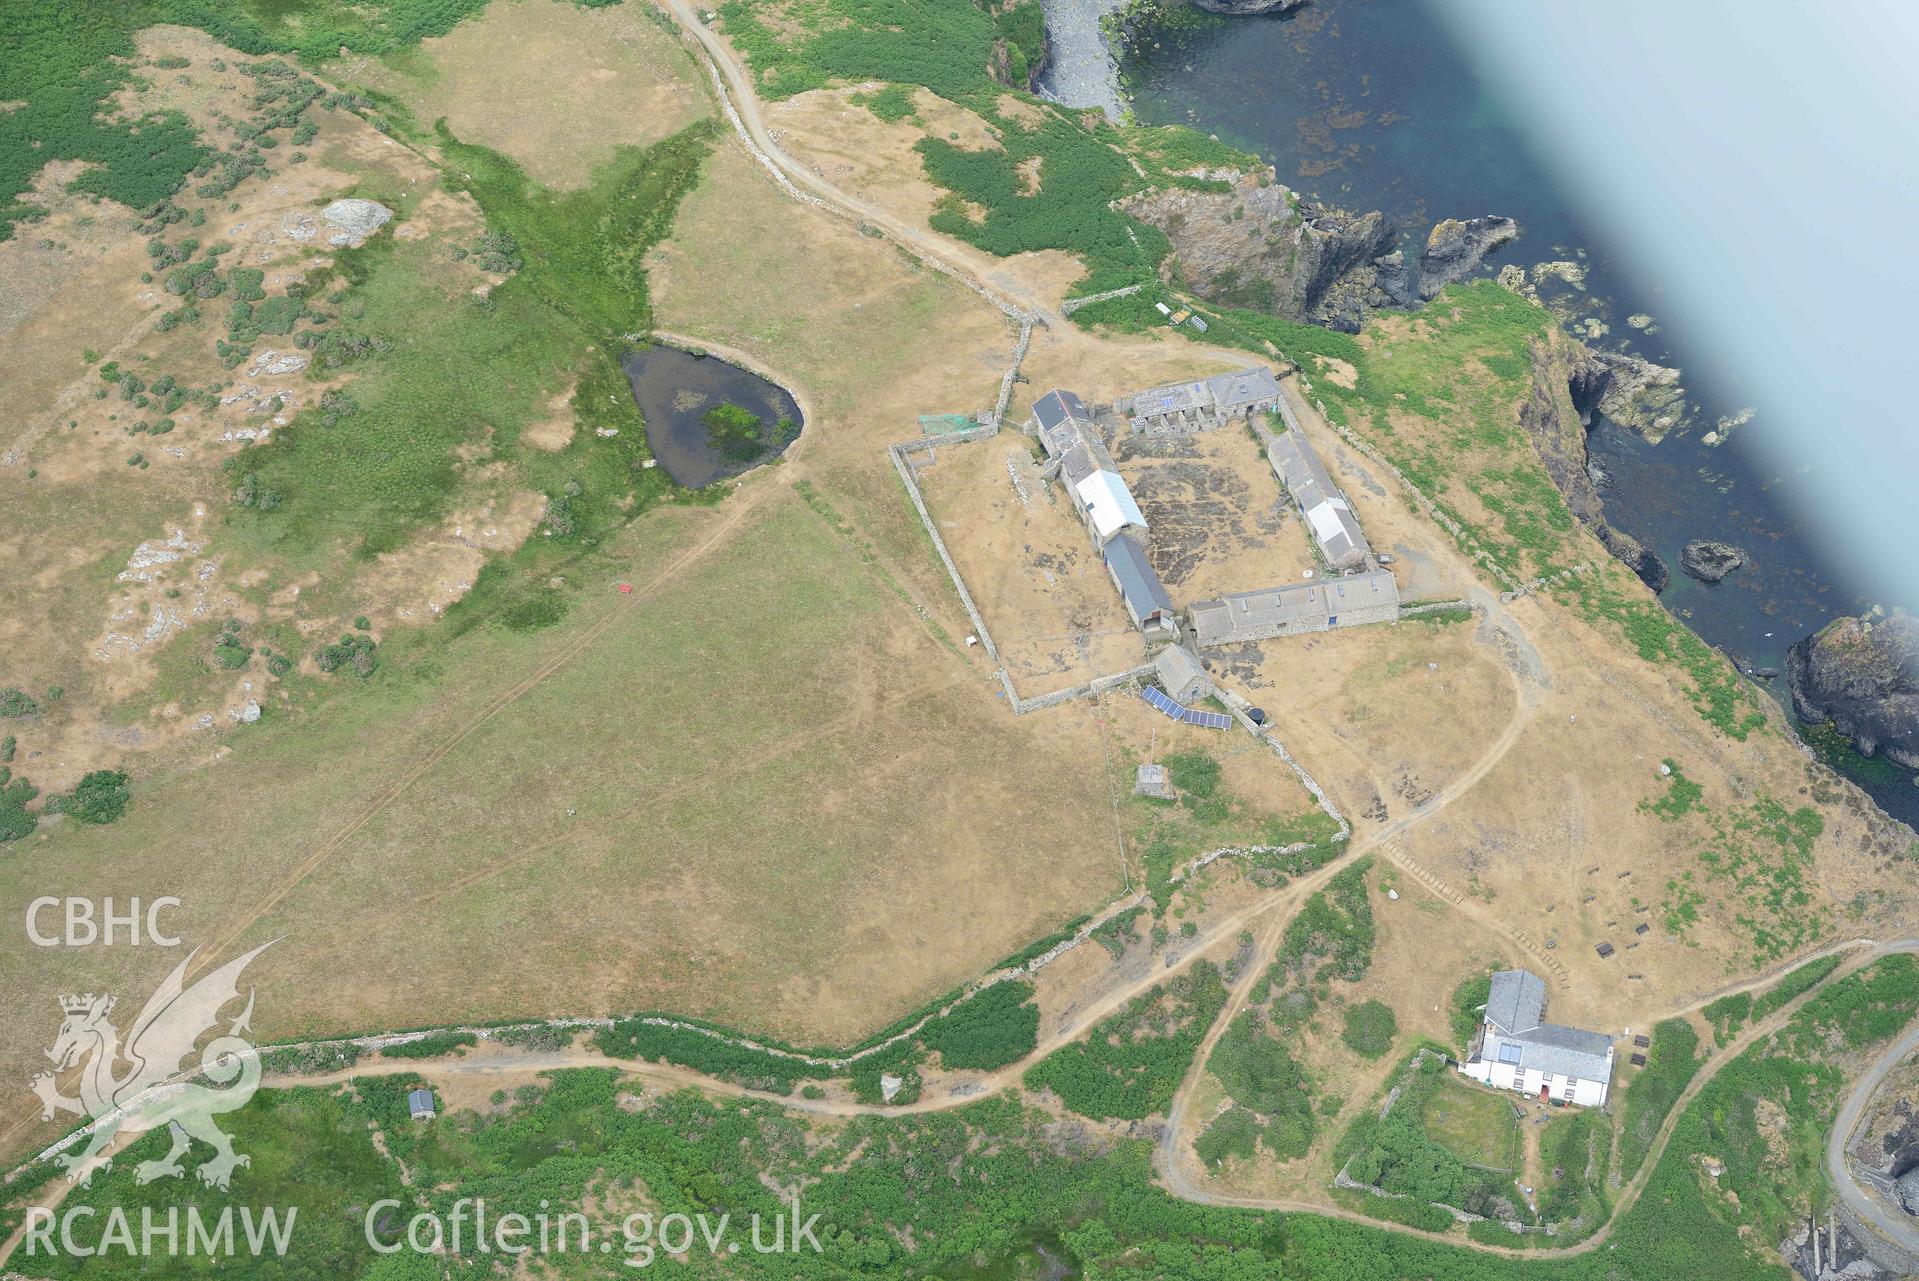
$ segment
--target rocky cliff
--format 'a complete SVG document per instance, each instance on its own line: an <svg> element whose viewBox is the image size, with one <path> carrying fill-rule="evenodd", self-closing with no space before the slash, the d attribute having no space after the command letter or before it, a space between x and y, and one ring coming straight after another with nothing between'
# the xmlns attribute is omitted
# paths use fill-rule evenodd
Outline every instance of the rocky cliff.
<svg viewBox="0 0 1919 1281"><path fill-rule="evenodd" d="M1842 617L1792 647L1788 656L1788 674L1795 711L1804 721L1829 721L1865 755L1883 754L1902 766L1919 769L1919 620L1903 614L1885 618Z"/></svg>
<svg viewBox="0 0 1919 1281"><path fill-rule="evenodd" d="M1592 353L1560 331L1554 330L1543 340L1534 343L1531 352L1531 383L1519 417L1552 479L1574 516L1594 533L1609 552L1630 568L1655 593L1662 591L1669 581L1669 569L1657 555L1631 536L1608 525L1588 457L1585 422L1574 403L1573 388Z"/></svg>
<svg viewBox="0 0 1919 1281"><path fill-rule="evenodd" d="M1301 199L1266 173L1234 175L1227 190L1198 190L1181 187L1162 188L1125 198L1120 207L1165 232L1174 247L1168 265L1196 295L1221 305L1252 308L1357 333L1363 321L1365 305L1379 296L1376 261L1391 248L1395 230L1378 211L1356 215Z"/></svg>
<svg viewBox="0 0 1919 1281"><path fill-rule="evenodd" d="M1428 301L1438 295L1446 285L1465 280L1477 271L1488 254L1518 237L1520 230L1515 220L1500 216L1485 216L1467 220L1447 219L1435 225L1429 234L1418 272L1418 296Z"/></svg>
<svg viewBox="0 0 1919 1281"><path fill-rule="evenodd" d="M1626 353L1583 349L1585 355L1573 372L1572 395L1582 418L1589 423L1594 410L1654 442L1687 421L1689 407L1679 371Z"/></svg>

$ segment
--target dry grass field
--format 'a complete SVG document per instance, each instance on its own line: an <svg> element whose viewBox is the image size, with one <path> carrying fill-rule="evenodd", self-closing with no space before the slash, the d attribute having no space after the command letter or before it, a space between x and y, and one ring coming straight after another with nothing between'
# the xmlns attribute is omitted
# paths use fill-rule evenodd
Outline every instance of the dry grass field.
<svg viewBox="0 0 1919 1281"><path fill-rule="evenodd" d="M924 497L1022 696L1030 697L1129 669L1143 661L1145 647L1126 614L1103 562L1059 484L1040 480L1030 440L1022 436L1004 435L993 440L938 450L934 463L918 467Z"/></svg>
<svg viewBox="0 0 1919 1281"><path fill-rule="evenodd" d="M537 181L558 190L576 189L620 146L640 146L659 141L710 112L707 97L695 87L690 60L647 3L594 8L542 0L496 0L477 18L382 60L342 59L332 73L404 99L422 125L442 118L460 139L486 145L517 159Z"/></svg>
<svg viewBox="0 0 1919 1281"><path fill-rule="evenodd" d="M50 820L0 867L10 903L46 893L178 894L185 937L227 956L256 941L282 939L259 964L258 1032L266 1038L479 1018L671 1006L804 1041L849 1042L1120 891L1124 883L1104 728L1087 706L1016 721L959 639L962 617L882 452L923 411L987 403L1012 342L999 313L850 226L819 215L800 216L731 145L720 148L654 267L660 322L767 368L792 386L808 412L808 431L786 460L749 477L718 507L657 511L612 542L563 623L531 635L476 631L431 659L331 693L325 704L150 758L127 818L100 830ZM110 725L83 710L109 682L78 642L97 633L112 604L101 588L141 541L182 531L203 559L235 565L234 609L306 617L310 601L393 614L393 594L369 602L301 572L248 580L260 553L221 542L219 456L184 425L171 439L207 450L202 471L74 462L90 433L38 445L39 476L6 533L42 585L12 636L39 646L30 667L68 685L72 725ZM411 151L330 120L295 188L257 193L290 206L377 181L409 222L434 216L431 169ZM24 1012L71 984L65 959L15 942L0 958L0 985ZM154 981L172 956L117 950L89 958L89 984L131 993ZM515 524L511 495L475 480L474 499L451 516L463 539ZM6 357L47 361L62 321L42 303L17 326ZM3 1052L23 1073L51 1029L30 1013ZM59 509L83 541L57 547L29 534ZM281 204L239 211L235 222L274 222ZM394 169L352 171L335 163L390 156ZM41 754L32 768L49 783L71 782ZM65 466L98 488L47 484ZM139 697L170 690L162 663ZM78 350L66 376L90 397ZM22 761L51 750L24 731ZM365 571L392 591L385 558ZM91 263L103 280L128 263ZM148 720L115 731L153 737Z"/></svg>
<svg viewBox="0 0 1919 1281"><path fill-rule="evenodd" d="M1015 338L1004 314L858 225L791 202L724 132L646 268L657 328L766 373L794 391L808 422L794 449L707 504L662 503L545 586L572 607L539 631L483 626L439 644L433 618L536 527L545 499L493 444L516 426L542 458L570 447L572 366L470 371L508 429L477 415L444 459L454 480L444 508L398 544L355 559L344 536L290 553L227 517L236 439L335 384L238 370L251 389L159 439L128 444L119 401L95 398L100 360L211 382L206 334L164 333L130 216L58 196L40 234L0 246L0 481L0 555L20 585L0 619L7 662L66 698L21 731L21 764L50 789L103 762L135 766L134 805L107 828L52 819L0 859L0 906L48 895L180 896L177 926L210 959L267 941L254 1029L265 1039L475 1020L668 1008L807 1043L851 1043L1067 921L1153 883L1154 862L1249 843L1315 810L1294 772L1249 736L1176 726L1127 694L1014 718L884 451L917 431L918 414L989 409ZM1501 601L1495 585L1383 472L1310 415L1306 428L1410 596L1471 596L1475 619L1342 631L1207 655L1214 677L1260 705L1372 854L1379 943L1365 978L1335 987L1298 1048L1333 1107L1308 1158L1235 1171L1240 1190L1323 1196L1333 1136L1389 1071L1340 1042L1340 1011L1376 998L1395 1010L1400 1040L1445 1034L1452 985L1486 964L1525 964L1549 977L1553 1019L1615 1031L1645 1025L1724 983L1842 934L1910 930L1911 868L1858 793L1811 764L1776 723L1735 742L1702 719L1680 675L1550 596ZM711 113L694 65L638 4L602 10L504 0L483 18L392 60L336 69L524 163L537 181L574 189L620 148ZM1131 665L1142 651L1067 504L1037 484L1024 437L944 451L925 479L933 511L1029 693ZM324 248L287 246L274 230L335 195L374 194L397 211L391 249L441 311L484 306L499 282L450 251L482 230L476 203L441 189L431 146L403 144L344 111L321 121L305 164L241 187L206 230L277 278L325 267ZM1179 601L1299 579L1311 556L1258 451L1237 428L1185 443L1119 450L1154 519L1153 553ZM1169 898L1168 938L1080 946L1040 980L1043 1038L1078 1031L1105 1000L1186 957L1239 958L1241 929L1281 922L1305 894L1223 858ZM999 260L952 248L1042 315L1010 416L1052 385L1095 399L1248 361L1180 334L1097 335L1049 314L1081 268L1057 251ZM834 89L782 102L768 118L815 171L919 224L933 202L910 145L923 131L987 146L981 118L920 96L920 117L891 126ZM230 722L261 689L204 661L227 617L310 651L358 615L419 640L366 682L289 683L255 726ZM145 948L66 955L0 939L0 994L22 1013L0 1046L0 1071L24 1078L54 1031L61 990L146 991L177 957ZM1475 399L1469 424L1385 415L1422 458L1449 461L1447 502L1476 523L1527 493L1512 450L1473 433L1514 406ZM147 99L212 124L239 101L203 37L162 29L142 49L189 56L189 69L153 73ZM1129 797L1134 765L1197 750L1218 760L1225 818ZM1479 370L1424 319L1365 340L1402 358ZM49 1135L21 1100L0 1118L0 1145L14 1151ZM177 537L180 561L122 580L139 545Z"/></svg>

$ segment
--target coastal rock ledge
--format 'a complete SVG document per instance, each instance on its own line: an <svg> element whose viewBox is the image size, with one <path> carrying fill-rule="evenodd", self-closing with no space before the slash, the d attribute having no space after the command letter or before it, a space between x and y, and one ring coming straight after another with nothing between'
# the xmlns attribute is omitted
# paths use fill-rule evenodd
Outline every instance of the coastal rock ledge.
<svg viewBox="0 0 1919 1281"><path fill-rule="evenodd" d="M1467 220L1445 219L1431 229L1420 264L1418 292L1422 299L1429 301L1437 296L1447 285L1466 280L1476 272L1488 254L1518 237L1520 230L1516 220L1501 216L1485 216Z"/></svg>
<svg viewBox="0 0 1919 1281"><path fill-rule="evenodd" d="M1282 15L1305 6L1309 0L1189 0L1195 7L1208 12L1230 16Z"/></svg>
<svg viewBox="0 0 1919 1281"><path fill-rule="evenodd" d="M1796 715L1809 722L1829 721L1865 756L1883 755L1903 767L1919 769L1919 620L1900 614L1885 618L1842 617L1792 647L1788 656L1788 676Z"/></svg>
<svg viewBox="0 0 1919 1281"><path fill-rule="evenodd" d="M1717 583L1747 563L1747 556L1740 548L1725 543L1709 540L1697 540L1687 543L1681 553L1681 566L1687 574L1704 583Z"/></svg>

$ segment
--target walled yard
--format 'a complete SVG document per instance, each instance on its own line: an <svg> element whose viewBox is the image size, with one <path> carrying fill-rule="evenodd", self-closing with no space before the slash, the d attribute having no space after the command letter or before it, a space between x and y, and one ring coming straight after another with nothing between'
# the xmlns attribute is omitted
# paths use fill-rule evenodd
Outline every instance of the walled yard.
<svg viewBox="0 0 1919 1281"><path fill-rule="evenodd" d="M920 454L917 471L924 498L1022 696L1030 697L1135 667L1143 660L1141 640L1126 616L1110 576L1058 485L1041 481L1029 438L1005 431L992 440L940 449L930 466Z"/></svg>
<svg viewBox="0 0 1919 1281"><path fill-rule="evenodd" d="M1299 581L1315 564L1304 528L1249 434L1237 426L1183 436L1148 436L1122 432L1112 448L1150 527L1150 555L1176 604L1182 607L1212 597Z"/></svg>

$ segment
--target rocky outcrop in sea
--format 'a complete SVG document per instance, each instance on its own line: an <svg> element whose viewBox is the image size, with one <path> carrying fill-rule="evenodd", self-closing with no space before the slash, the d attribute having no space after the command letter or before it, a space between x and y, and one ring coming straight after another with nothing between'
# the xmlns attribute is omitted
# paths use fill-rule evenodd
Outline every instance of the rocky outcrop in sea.
<svg viewBox="0 0 1919 1281"><path fill-rule="evenodd" d="M1710 540L1697 540L1687 543L1681 553L1681 567L1687 574L1700 581L1711 584L1719 582L1747 563L1747 556L1740 548L1726 543Z"/></svg>
<svg viewBox="0 0 1919 1281"><path fill-rule="evenodd" d="M1423 300L1430 300L1438 295L1446 285L1464 280L1475 274L1489 254L1518 237L1520 230L1516 221L1509 217L1485 216L1466 220L1446 219L1434 226L1429 234L1418 268L1418 295Z"/></svg>
<svg viewBox="0 0 1919 1281"><path fill-rule="evenodd" d="M1787 669L1794 709L1799 718L1812 722L1828 721L1866 757L1881 754L1902 766L1919 769L1919 621L1904 613L1885 617L1844 617L1790 648Z"/></svg>
<svg viewBox="0 0 1919 1281"><path fill-rule="evenodd" d="M1442 222L1431 230L1424 259L1414 264L1396 247L1398 229L1379 212L1354 213L1310 200L1284 186L1269 170L1208 175L1225 188L1165 187L1125 198L1119 207L1166 233L1174 251L1167 266L1195 295L1219 305L1253 309L1357 334L1371 309L1415 306L1436 296L1445 285L1468 278L1479 269L1487 255L1520 233L1514 220L1496 216Z"/></svg>

